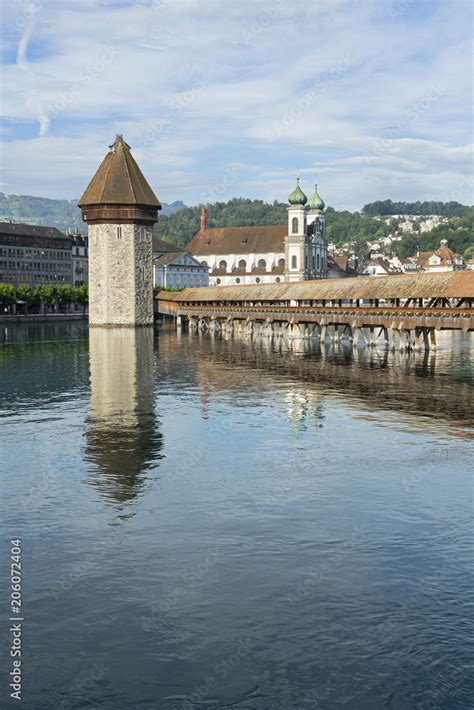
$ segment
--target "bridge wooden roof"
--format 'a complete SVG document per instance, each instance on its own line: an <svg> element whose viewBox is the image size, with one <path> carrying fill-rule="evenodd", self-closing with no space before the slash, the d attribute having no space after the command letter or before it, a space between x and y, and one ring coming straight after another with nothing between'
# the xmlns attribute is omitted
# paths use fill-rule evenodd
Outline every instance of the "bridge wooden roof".
<svg viewBox="0 0 474 710"><path fill-rule="evenodd" d="M178 293L161 292L158 297L163 300L171 300L182 302L262 301L311 300L420 298L451 297L474 297L474 269L447 273L423 273L411 275L394 275L379 277L372 276L347 279L331 279L291 283L287 282L238 286L218 286L203 288L188 288Z"/></svg>

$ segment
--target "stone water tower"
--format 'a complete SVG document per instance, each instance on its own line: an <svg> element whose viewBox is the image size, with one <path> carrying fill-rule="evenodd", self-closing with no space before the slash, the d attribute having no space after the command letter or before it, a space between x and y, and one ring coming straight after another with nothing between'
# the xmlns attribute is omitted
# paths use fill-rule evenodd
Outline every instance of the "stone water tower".
<svg viewBox="0 0 474 710"><path fill-rule="evenodd" d="M89 325L94 326L144 326L153 324L153 290L152 229L157 220L157 211L161 209L161 204L146 180L131 153L129 145L118 135L77 205L82 209L82 218L88 225L89 245Z"/></svg>

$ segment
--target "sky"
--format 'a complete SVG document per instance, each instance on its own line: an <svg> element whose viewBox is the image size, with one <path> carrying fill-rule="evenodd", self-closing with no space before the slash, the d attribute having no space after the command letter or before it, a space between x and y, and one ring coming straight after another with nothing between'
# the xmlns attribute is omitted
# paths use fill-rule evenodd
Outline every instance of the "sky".
<svg viewBox="0 0 474 710"><path fill-rule="evenodd" d="M472 124L472 2L468 0L226 0L11 0L2 2L0 149L1 171L0 192L56 198L79 198L116 135L123 134L151 186L162 202L182 201L189 205L241 197L286 201L298 171L304 191L312 195L314 182L326 203L338 209L356 210L377 199L458 201L473 204Z"/></svg>

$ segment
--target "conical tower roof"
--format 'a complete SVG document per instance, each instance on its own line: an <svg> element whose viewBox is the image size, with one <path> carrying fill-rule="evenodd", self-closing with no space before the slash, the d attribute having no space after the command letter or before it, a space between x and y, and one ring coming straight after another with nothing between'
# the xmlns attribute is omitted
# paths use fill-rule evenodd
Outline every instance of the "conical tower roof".
<svg viewBox="0 0 474 710"><path fill-rule="evenodd" d="M148 183L131 153L130 148L121 135L117 135L113 144L109 147L109 151L103 160L81 198L77 206L81 207L99 205L137 205L161 209L161 204Z"/></svg>

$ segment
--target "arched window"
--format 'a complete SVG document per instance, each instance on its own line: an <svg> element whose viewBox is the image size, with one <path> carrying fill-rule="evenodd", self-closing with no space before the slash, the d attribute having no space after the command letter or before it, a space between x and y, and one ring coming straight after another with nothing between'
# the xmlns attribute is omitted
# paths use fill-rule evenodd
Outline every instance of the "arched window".
<svg viewBox="0 0 474 710"><path fill-rule="evenodd" d="M286 267L285 266L285 260L286 259L282 258L278 260L278 266L282 268Z"/></svg>
<svg viewBox="0 0 474 710"><path fill-rule="evenodd" d="M293 234L298 233L298 218L296 217L295 216L292 220L292 232Z"/></svg>
<svg viewBox="0 0 474 710"><path fill-rule="evenodd" d="M204 261L201 262L201 265L204 267L208 267L208 262L204 260Z"/></svg>
<svg viewBox="0 0 474 710"><path fill-rule="evenodd" d="M258 262L258 267L261 268L266 268L266 263L265 259L260 259Z"/></svg>
<svg viewBox="0 0 474 710"><path fill-rule="evenodd" d="M240 282L240 278L237 277L235 280L235 281L238 285Z"/></svg>
<svg viewBox="0 0 474 710"><path fill-rule="evenodd" d="M216 284L219 285L221 283L221 279L219 278L216 279Z"/></svg>
<svg viewBox="0 0 474 710"><path fill-rule="evenodd" d="M260 278L258 277L256 277L255 281L257 282L255 283L260 283Z"/></svg>
<svg viewBox="0 0 474 710"><path fill-rule="evenodd" d="M242 260L239 260L238 265L239 268L246 268L246 261L244 259L240 259Z"/></svg>
<svg viewBox="0 0 474 710"><path fill-rule="evenodd" d="M320 269L320 256L318 252L317 257L317 271L321 270Z"/></svg>
<svg viewBox="0 0 474 710"><path fill-rule="evenodd" d="M291 259L291 268L293 269L297 269L297 259L296 255L293 255Z"/></svg>
<svg viewBox="0 0 474 710"><path fill-rule="evenodd" d="M281 283L281 281L280 277L276 277L275 281L279 283L280 281Z"/></svg>
<svg viewBox="0 0 474 710"><path fill-rule="evenodd" d="M227 269L227 262L225 260L221 260L219 263L219 268L223 269Z"/></svg>

